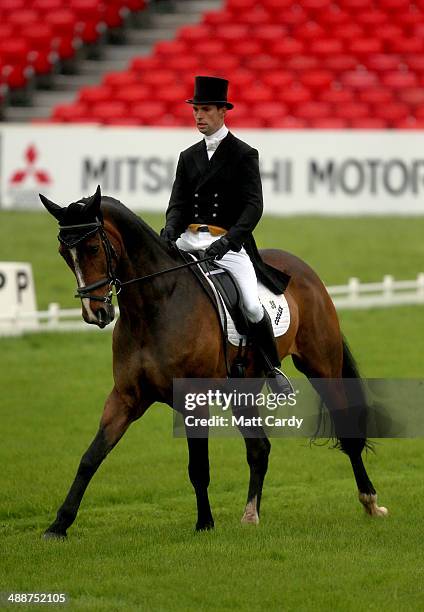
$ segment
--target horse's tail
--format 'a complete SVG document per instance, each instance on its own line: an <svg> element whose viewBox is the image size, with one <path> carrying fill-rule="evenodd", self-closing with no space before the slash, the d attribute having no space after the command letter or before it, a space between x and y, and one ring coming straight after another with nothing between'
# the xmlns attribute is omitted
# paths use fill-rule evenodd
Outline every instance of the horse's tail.
<svg viewBox="0 0 424 612"><path fill-rule="evenodd" d="M327 394L321 394L321 399L317 429L313 439L315 439L322 427L326 429L326 422L324 406L327 407L332 417L331 437L334 441L334 447L340 449L348 455L360 454L364 448L373 449L366 436L366 427L369 409L364 386L356 361L353 356L345 337L343 336L342 341L343 351L342 374L342 382L347 402L346 412L342 413L336 410L332 410L331 401L326 401ZM336 422L335 415L344 415ZM339 384L335 382L330 384Z"/></svg>
<svg viewBox="0 0 424 612"><path fill-rule="evenodd" d="M353 431L349 432L349 436L343 436L339 437L337 446L345 453L350 454L351 452L360 454L364 448L372 448L371 444L366 437L366 432L369 407L363 381L359 372L359 369L345 337L343 335L343 352L342 375L348 406L348 427L352 426Z"/></svg>

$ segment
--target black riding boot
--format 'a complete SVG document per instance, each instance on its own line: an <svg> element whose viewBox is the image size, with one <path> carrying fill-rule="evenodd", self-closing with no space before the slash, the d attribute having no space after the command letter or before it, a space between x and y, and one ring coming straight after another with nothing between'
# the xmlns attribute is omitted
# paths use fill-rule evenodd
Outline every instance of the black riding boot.
<svg viewBox="0 0 424 612"><path fill-rule="evenodd" d="M260 351L262 355L266 373L266 377L272 379L275 384L271 384L273 391L281 392L286 394L295 392L290 382L280 369L280 360L273 332L271 319L264 307L264 316L258 323L250 323L250 328L252 337L256 346Z"/></svg>

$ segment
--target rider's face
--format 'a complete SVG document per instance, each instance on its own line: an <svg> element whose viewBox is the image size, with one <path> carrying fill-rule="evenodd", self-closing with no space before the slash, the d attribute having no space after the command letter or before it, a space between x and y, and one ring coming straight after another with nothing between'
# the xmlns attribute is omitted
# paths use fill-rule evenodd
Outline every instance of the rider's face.
<svg viewBox="0 0 424 612"><path fill-rule="evenodd" d="M215 105L211 104L200 104L198 105L193 105L193 113L198 130L203 134L207 136L211 136L222 127L227 109L226 107L219 108Z"/></svg>

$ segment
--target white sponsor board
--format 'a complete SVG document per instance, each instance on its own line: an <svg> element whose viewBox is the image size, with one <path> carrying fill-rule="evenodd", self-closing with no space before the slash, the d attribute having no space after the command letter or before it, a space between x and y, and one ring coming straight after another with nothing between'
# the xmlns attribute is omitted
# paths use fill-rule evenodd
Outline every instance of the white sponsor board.
<svg viewBox="0 0 424 612"><path fill-rule="evenodd" d="M424 133L419 131L367 131L249 130L235 129L234 134L259 150L264 193L265 213L279 215L306 214L424 214ZM165 211L169 198L179 152L200 139L196 129L138 128L113 128L90 126L46 126L6 125L0 128L0 205L6 208L41 208L38 191L62 205L94 193L97 183L101 185L103 193L116 197L132 209L161 212Z"/></svg>
<svg viewBox="0 0 424 612"><path fill-rule="evenodd" d="M34 314L37 308L36 303L34 283L31 264L27 263L13 262L0 262L0 336L2 332L15 330L17 334L24 329L36 329L38 326L38 321ZM31 316L26 316L27 313L31 313Z"/></svg>

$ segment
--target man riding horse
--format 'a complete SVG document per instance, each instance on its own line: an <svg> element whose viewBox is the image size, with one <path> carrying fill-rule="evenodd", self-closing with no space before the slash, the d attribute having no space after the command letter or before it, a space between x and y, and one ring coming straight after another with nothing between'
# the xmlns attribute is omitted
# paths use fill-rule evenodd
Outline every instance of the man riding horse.
<svg viewBox="0 0 424 612"><path fill-rule="evenodd" d="M187 251L205 250L205 257L212 257L219 262L220 267L231 273L241 293L244 310L250 325L250 335L265 357L265 369L268 377L273 378L281 390L285 390L291 385L279 368L280 362L269 315L260 302L258 294L258 279L276 294L282 294L289 280L287 275L265 263L261 258L255 243L252 233L262 215L263 209L262 187L259 169L258 151L233 135L224 124L226 111L233 108L233 104L227 101L228 81L223 78L196 76L194 97L186 102L192 105L196 126L205 138L180 154L169 204L166 214L166 226L161 232L162 239L176 244L178 248Z"/></svg>

